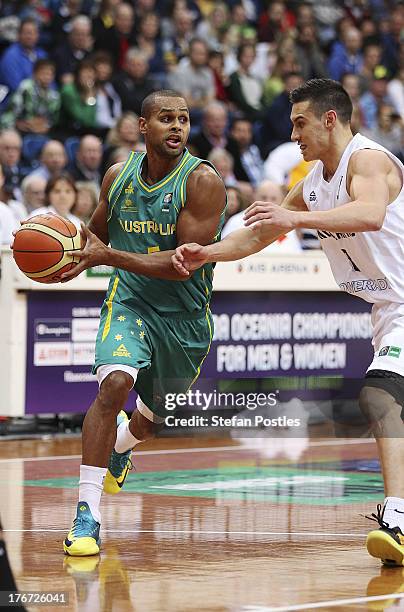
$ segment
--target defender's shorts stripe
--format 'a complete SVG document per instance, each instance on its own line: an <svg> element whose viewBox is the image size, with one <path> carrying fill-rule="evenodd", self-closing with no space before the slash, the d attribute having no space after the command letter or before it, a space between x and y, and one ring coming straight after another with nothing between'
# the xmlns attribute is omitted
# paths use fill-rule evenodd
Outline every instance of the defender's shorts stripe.
<svg viewBox="0 0 404 612"><path fill-rule="evenodd" d="M117 288L119 281L119 277L116 277L109 297L106 303L108 309L108 313L106 319L105 325L103 330L102 339L102 343L106 338L110 330L111 323L112 317L112 302L116 293Z"/></svg>

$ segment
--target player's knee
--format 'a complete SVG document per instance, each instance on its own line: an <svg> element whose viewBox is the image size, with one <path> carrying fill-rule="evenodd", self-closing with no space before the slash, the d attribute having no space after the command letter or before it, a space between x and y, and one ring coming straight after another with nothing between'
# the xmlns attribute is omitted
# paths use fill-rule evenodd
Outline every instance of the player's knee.
<svg viewBox="0 0 404 612"><path fill-rule="evenodd" d="M112 411L117 413L122 409L127 400L130 391L133 385L133 380L131 376L125 372L121 371L113 371L104 380L101 385L98 396L98 406L100 411L109 413Z"/></svg>
<svg viewBox="0 0 404 612"><path fill-rule="evenodd" d="M383 389L365 385L362 389L359 396L359 405L362 412L369 424L378 422L386 418L391 412L394 399L388 392Z"/></svg>

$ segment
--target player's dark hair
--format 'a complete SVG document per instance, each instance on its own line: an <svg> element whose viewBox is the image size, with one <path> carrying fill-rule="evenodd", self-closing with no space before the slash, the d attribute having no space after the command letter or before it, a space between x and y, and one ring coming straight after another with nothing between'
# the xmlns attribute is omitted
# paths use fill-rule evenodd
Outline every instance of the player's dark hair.
<svg viewBox="0 0 404 612"><path fill-rule="evenodd" d="M141 116L147 119L150 117L153 108L157 100L161 98L184 98L181 94L173 90L164 89L153 92L146 97L143 101L141 107Z"/></svg>
<svg viewBox="0 0 404 612"><path fill-rule="evenodd" d="M330 110L336 111L338 117L342 123L350 123L353 107L348 94L339 82L329 79L312 79L291 91L289 98L292 104L309 101L315 115L320 118L326 112Z"/></svg>

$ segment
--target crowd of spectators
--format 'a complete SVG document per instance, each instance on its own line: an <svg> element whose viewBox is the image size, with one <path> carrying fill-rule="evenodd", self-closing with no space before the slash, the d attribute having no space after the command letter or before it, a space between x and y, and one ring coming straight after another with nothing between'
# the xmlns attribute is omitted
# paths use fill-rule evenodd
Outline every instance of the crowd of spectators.
<svg viewBox="0 0 404 612"><path fill-rule="evenodd" d="M159 88L173 88L186 98L192 116L189 145L191 152L214 163L228 187L227 232L242 225L242 210L257 198L280 203L287 190L309 171L296 145L290 142L291 130L289 92L307 79L327 77L340 80L354 101L353 133L360 131L403 158L404 80L404 3L394 0L233 0L226 1L202 0L4 0L0 6L0 206L1 243L8 243L12 229L35 211L53 210L77 223L88 220L94 209L103 174L111 164L125 160L131 150L145 150L137 125L142 99ZM314 234L309 232L281 238L269 251L295 252L319 246Z"/></svg>

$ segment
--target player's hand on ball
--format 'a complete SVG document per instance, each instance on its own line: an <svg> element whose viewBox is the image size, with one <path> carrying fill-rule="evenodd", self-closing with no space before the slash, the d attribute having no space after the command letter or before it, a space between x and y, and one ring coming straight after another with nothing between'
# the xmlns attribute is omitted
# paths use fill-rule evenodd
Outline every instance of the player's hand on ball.
<svg viewBox="0 0 404 612"><path fill-rule="evenodd" d="M178 246L175 253L172 257L172 262L174 267L177 272L184 276L189 276L191 271L193 271L204 265L207 261L206 247L200 245L196 243L189 243Z"/></svg>
<svg viewBox="0 0 404 612"><path fill-rule="evenodd" d="M61 282L66 282L74 278L86 269L99 265L108 264L108 248L95 234L90 231L88 227L83 224L81 225L82 249L76 253L80 258L79 263L72 269L61 276Z"/></svg>
<svg viewBox="0 0 404 612"><path fill-rule="evenodd" d="M278 205L268 202L256 201L245 210L244 217L244 222L246 226L253 226L253 229L260 229L266 226L276 227L283 232L288 232L296 227L295 215L294 211L289 210Z"/></svg>

